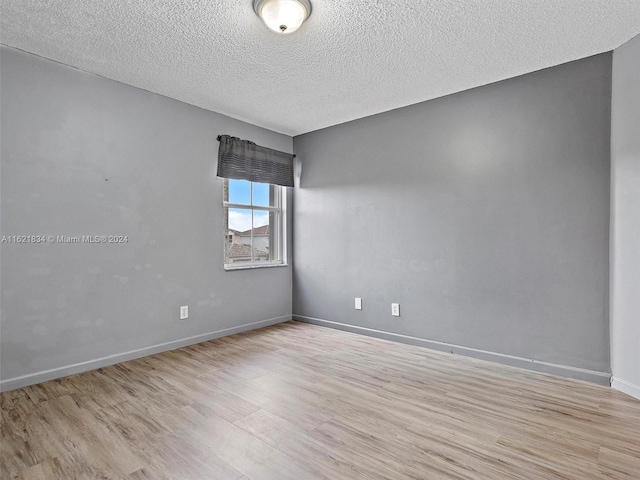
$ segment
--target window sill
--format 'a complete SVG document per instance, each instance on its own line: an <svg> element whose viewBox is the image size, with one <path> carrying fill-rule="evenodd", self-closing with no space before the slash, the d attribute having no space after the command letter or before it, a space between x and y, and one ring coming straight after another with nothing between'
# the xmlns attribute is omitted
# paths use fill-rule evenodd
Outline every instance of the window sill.
<svg viewBox="0 0 640 480"><path fill-rule="evenodd" d="M238 266L233 266L233 264L224 264L224 270L226 271L247 270L256 269L271 268L286 267L289 265L286 263L274 263L270 264L254 264Z"/></svg>

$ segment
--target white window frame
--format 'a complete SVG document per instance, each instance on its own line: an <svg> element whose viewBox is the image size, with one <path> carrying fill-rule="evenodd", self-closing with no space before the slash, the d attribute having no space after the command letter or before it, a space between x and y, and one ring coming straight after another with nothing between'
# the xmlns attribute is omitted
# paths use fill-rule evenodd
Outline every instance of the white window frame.
<svg viewBox="0 0 640 480"><path fill-rule="evenodd" d="M226 189L223 187L223 209L238 209L251 210L252 214L252 226L251 231L253 231L253 211L263 211L276 213L276 223L273 234L273 240L275 244L270 246L277 254L277 260L230 263L226 263L226 250L230 244L228 242L228 214L222 217L227 219L227 224L224 225L225 233L224 237L225 241L223 253L224 270L228 271L248 269L278 267L279 266L287 266L286 226L287 222L286 217L286 201L287 189L282 186L274 184L268 184L274 188L274 206L263 206L230 202L224 200L224 190L228 191L228 183L229 179L224 179ZM259 182L251 182L251 202L253 202L253 184ZM253 255L253 232L251 238L251 251Z"/></svg>

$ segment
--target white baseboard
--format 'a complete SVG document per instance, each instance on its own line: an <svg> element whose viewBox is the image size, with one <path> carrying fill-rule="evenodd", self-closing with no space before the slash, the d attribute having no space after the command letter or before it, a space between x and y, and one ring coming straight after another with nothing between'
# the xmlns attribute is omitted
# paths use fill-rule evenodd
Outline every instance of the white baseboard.
<svg viewBox="0 0 640 480"><path fill-rule="evenodd" d="M636 385L632 383L621 379L617 377L613 376L611 387L640 400L640 386Z"/></svg>
<svg viewBox="0 0 640 480"><path fill-rule="evenodd" d="M439 351L451 352L465 356L494 362L544 373L547 373L609 386L611 373L596 371L546 362L468 347L394 333L357 326L311 317L293 314L293 318L300 321L361 334L383 339L419 346Z"/></svg>
<svg viewBox="0 0 640 480"><path fill-rule="evenodd" d="M151 355L215 339L288 321L292 319L291 314L280 317L273 318L194 336L163 343L126 352L116 354L70 365L47 370L12 378L0 380L0 392L7 391L64 377Z"/></svg>

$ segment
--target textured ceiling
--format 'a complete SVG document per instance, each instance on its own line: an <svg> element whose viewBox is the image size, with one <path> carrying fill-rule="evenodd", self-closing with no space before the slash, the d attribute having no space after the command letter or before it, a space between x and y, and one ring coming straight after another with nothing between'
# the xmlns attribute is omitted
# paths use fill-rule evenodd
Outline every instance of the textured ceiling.
<svg viewBox="0 0 640 480"><path fill-rule="evenodd" d="M285 37L269 32L252 10L252 0L1 0L0 42L87 71L290 135L296 135L614 49L640 32L640 1L636 0L312 0L313 14L298 31Z"/></svg>

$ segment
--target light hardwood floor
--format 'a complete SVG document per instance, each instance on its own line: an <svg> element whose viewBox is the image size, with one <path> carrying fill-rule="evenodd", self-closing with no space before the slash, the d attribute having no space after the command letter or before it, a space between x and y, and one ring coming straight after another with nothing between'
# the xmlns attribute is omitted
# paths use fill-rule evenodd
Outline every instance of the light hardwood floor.
<svg viewBox="0 0 640 480"><path fill-rule="evenodd" d="M292 322L221 339L2 394L1 478L42 479L102 478L217 479L445 479L563 479L640 478L640 402L612 389L296 322Z"/></svg>

